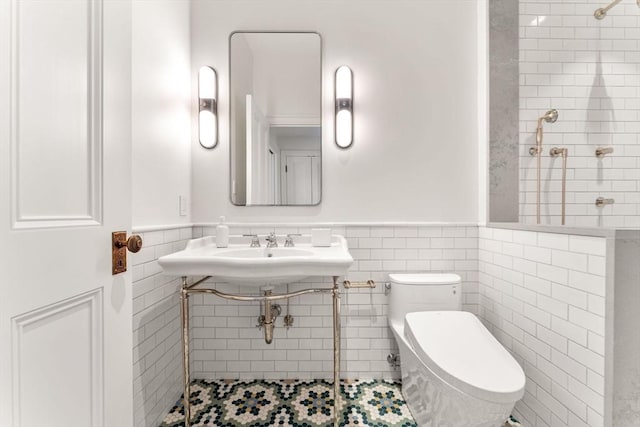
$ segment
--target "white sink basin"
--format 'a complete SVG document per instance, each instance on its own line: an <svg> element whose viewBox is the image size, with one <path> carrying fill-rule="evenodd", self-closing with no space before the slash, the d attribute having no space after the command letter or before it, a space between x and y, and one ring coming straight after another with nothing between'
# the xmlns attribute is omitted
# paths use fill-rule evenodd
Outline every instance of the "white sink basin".
<svg viewBox="0 0 640 427"><path fill-rule="evenodd" d="M219 252L215 255L218 257L235 258L248 259L280 257L309 256L313 256L314 252L310 250L286 247L283 248L279 247L271 248L262 247L258 248L241 249L231 248L220 248Z"/></svg>
<svg viewBox="0 0 640 427"><path fill-rule="evenodd" d="M259 287L268 284L292 283L308 277L321 277L344 276L353 262L344 237L333 234L331 247L315 247L310 244L310 236L304 235L294 239L296 247L283 247L284 236L278 236L279 247L269 248L264 246L256 248L249 247L250 238L239 236L230 236L228 248L218 248L215 244L215 238L210 236L192 240L187 245L185 250L159 258L158 262L165 274L175 276L212 276L218 281L236 283Z"/></svg>

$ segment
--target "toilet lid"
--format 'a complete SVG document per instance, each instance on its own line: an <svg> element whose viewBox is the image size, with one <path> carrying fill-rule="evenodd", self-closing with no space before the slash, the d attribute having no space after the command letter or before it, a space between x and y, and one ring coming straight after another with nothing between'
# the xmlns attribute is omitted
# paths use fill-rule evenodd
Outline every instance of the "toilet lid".
<svg viewBox="0 0 640 427"><path fill-rule="evenodd" d="M452 284L456 284L461 282L461 278L459 275L450 273L422 273L410 274L403 273L399 274L389 274L390 282L407 285L429 285Z"/></svg>
<svg viewBox="0 0 640 427"><path fill-rule="evenodd" d="M521 367L507 351L484 326L476 316L471 313L459 311L431 311L410 313L405 316L405 336L420 359L437 375L446 382L459 390L476 397L495 402L505 403L518 401L524 395L525 376Z"/></svg>

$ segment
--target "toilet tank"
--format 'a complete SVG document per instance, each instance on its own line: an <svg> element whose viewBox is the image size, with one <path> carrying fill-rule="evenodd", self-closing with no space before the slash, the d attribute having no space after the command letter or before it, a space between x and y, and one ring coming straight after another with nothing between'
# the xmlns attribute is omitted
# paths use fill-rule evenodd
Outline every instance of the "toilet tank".
<svg viewBox="0 0 640 427"><path fill-rule="evenodd" d="M459 275L446 273L422 273L418 274L389 274L391 286L389 304L389 314L388 318L390 324L403 324L405 315L411 312L445 310L459 311L462 307L461 292L461 279Z"/></svg>

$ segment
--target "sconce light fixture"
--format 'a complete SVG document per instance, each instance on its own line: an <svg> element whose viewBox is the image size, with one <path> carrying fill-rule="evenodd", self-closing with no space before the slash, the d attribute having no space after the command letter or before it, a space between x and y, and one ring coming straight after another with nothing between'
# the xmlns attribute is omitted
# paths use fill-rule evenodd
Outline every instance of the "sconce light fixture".
<svg viewBox="0 0 640 427"><path fill-rule="evenodd" d="M347 148L351 146L353 142L353 75L351 69L346 66L341 66L336 70L335 77L335 140L337 145L341 148Z"/></svg>
<svg viewBox="0 0 640 427"><path fill-rule="evenodd" d="M218 128L217 105L217 76L215 70L208 66L204 66L199 69L198 78L199 114L199 119L198 123L199 129L199 141L202 147L209 149L214 148L218 142Z"/></svg>

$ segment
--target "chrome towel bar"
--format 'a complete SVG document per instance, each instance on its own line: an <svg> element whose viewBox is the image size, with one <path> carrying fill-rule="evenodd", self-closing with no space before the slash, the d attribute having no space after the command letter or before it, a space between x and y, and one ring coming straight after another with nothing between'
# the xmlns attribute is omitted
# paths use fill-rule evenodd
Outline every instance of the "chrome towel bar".
<svg viewBox="0 0 640 427"><path fill-rule="evenodd" d="M354 288L375 288L376 286L375 282L372 280L368 280L365 282L355 282L353 283L348 280L344 280L343 282L343 286L347 289Z"/></svg>

